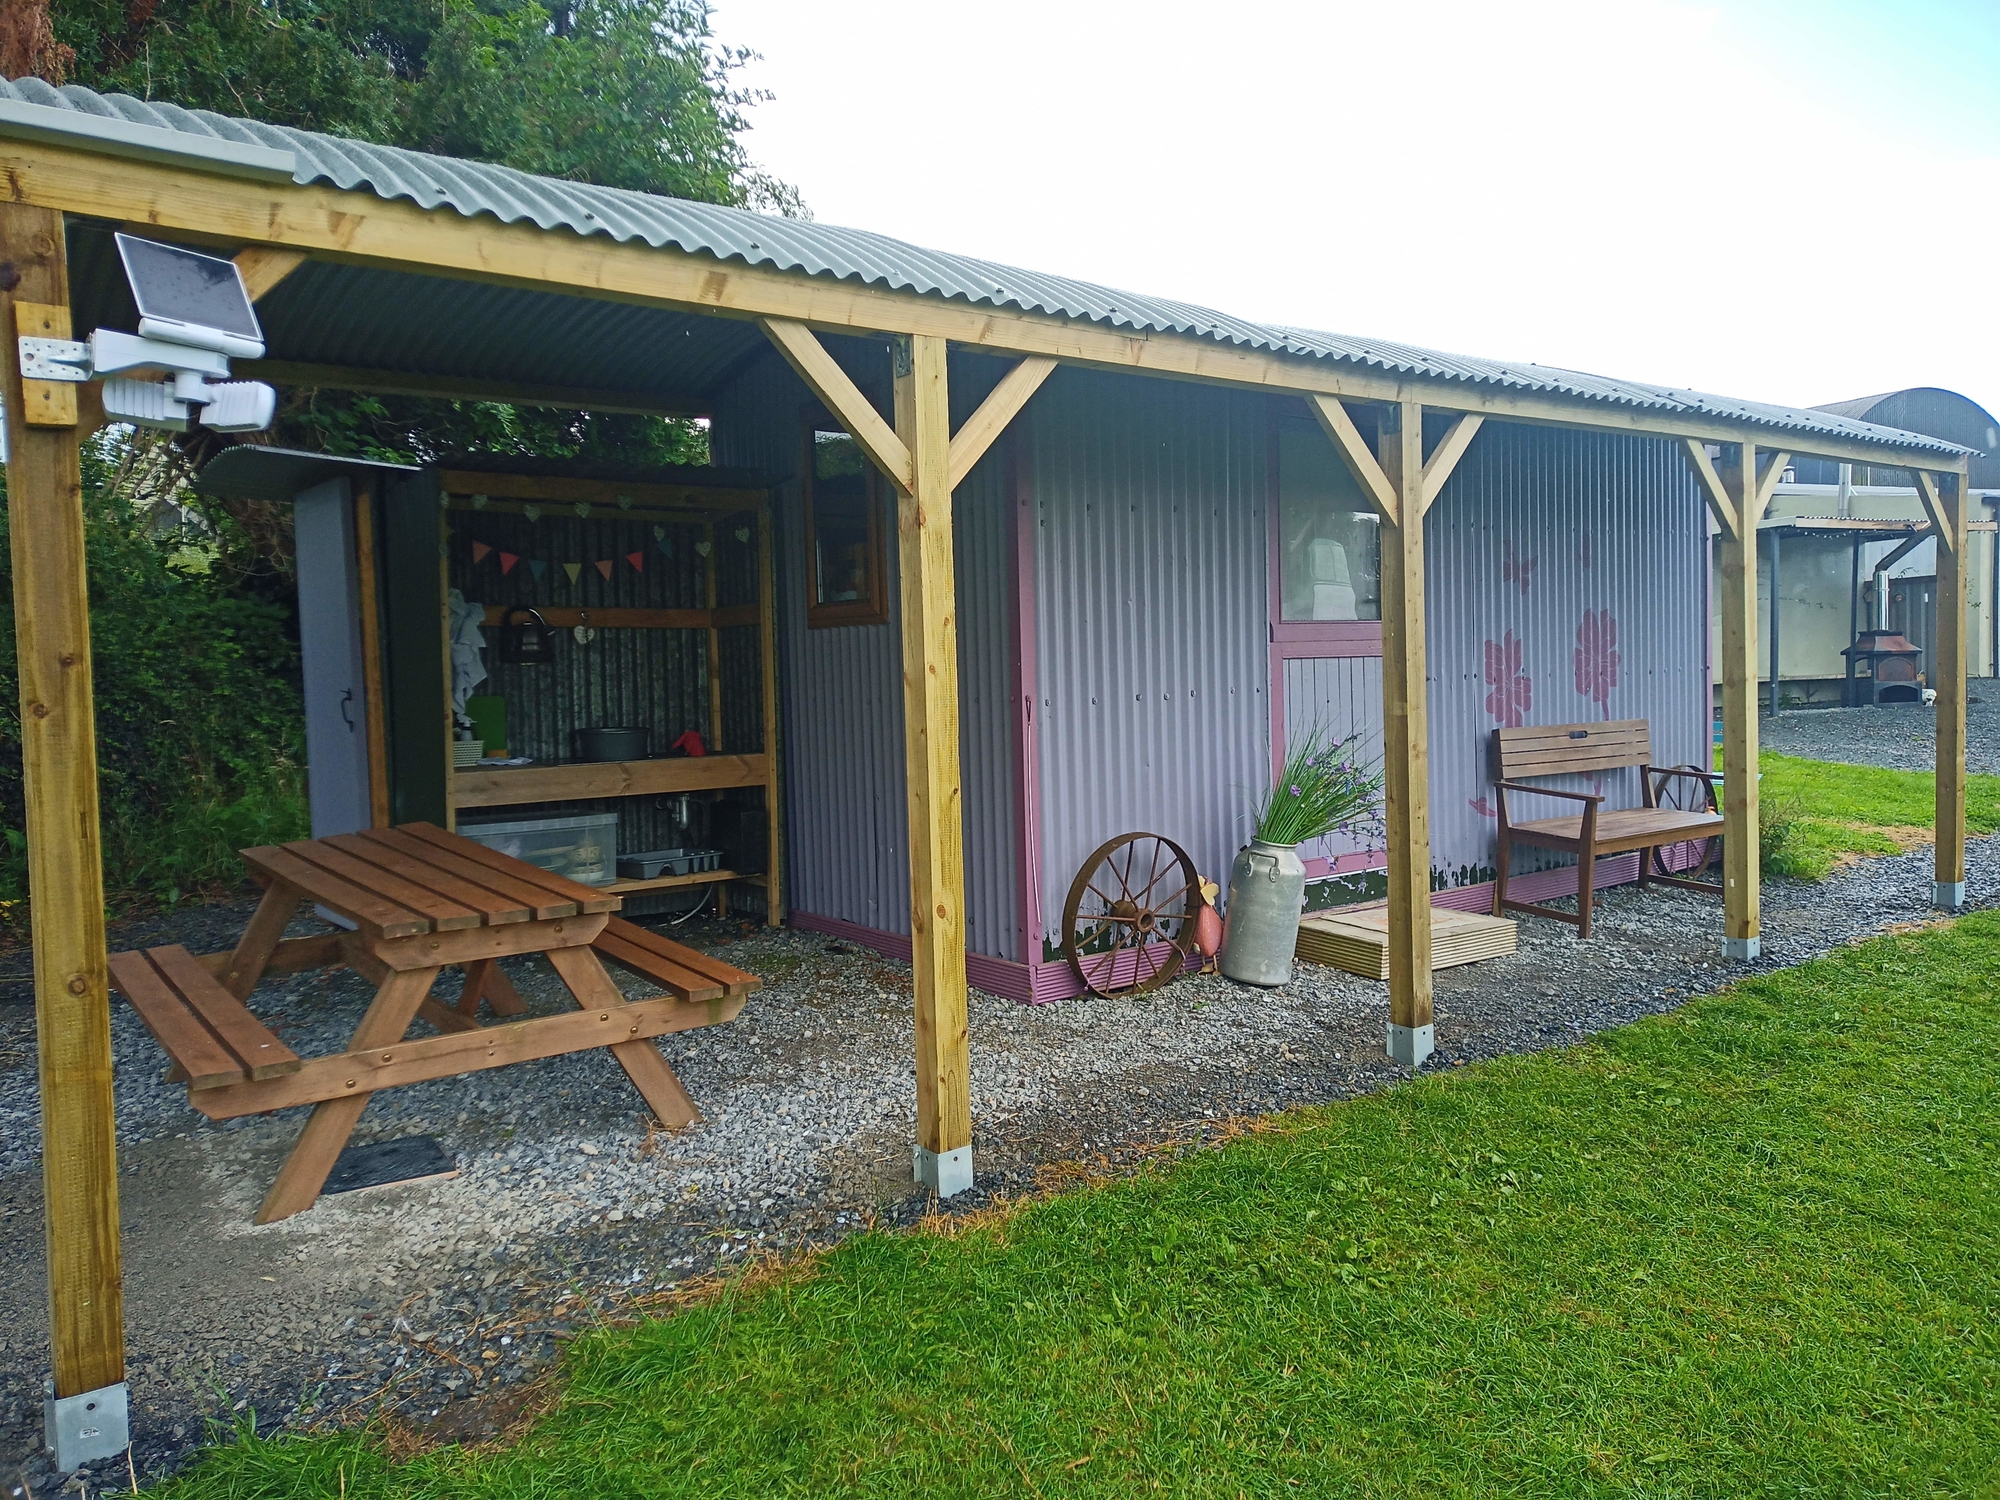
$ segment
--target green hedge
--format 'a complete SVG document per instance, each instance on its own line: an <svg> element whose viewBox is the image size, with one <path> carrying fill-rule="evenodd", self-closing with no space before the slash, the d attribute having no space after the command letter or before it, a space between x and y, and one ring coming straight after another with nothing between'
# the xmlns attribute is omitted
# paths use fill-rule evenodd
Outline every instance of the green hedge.
<svg viewBox="0 0 2000 1500"><path fill-rule="evenodd" d="M160 901L240 882L243 871L234 851L249 844L302 836L307 826L298 653L292 621L284 609L236 589L209 568L209 556L180 535L156 536L155 524L112 489L112 474L98 451L85 452L84 499L106 880L113 907ZM27 892L15 618L33 602L14 597L8 512L0 507L0 567L13 608L0 616L0 870L0 899L8 925L20 926Z"/></svg>

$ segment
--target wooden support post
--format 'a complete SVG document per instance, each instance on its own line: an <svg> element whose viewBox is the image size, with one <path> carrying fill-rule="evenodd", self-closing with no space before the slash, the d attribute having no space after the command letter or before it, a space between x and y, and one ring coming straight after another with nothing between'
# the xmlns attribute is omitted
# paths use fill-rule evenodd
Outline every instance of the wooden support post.
<svg viewBox="0 0 2000 1500"><path fill-rule="evenodd" d="M29 425L16 348L10 336L4 352L8 500L21 710L22 750L42 1127L49 1321L53 1358L52 1444L70 1465L117 1453L125 1444L124 1342L111 1043L89 621L77 426ZM36 303L67 312L69 303L63 218L57 211L0 203L1 328L14 329L18 303ZM70 1401L95 1402L90 1438L69 1430Z"/></svg>
<svg viewBox="0 0 2000 1500"><path fill-rule="evenodd" d="M1789 455L1776 452L1761 467L1754 444L1725 448L1720 469L1711 462L1702 443L1687 439L1683 448L1721 530L1719 577L1723 698L1724 776L1723 797L1724 829L1723 872L1725 905L1724 956L1745 962L1760 956L1760 868L1757 705L1757 527Z"/></svg>
<svg viewBox="0 0 2000 1500"><path fill-rule="evenodd" d="M1377 446L1378 460L1396 505L1397 519L1381 525L1381 607L1383 636L1384 756L1388 875L1390 1006L1387 1046L1392 1059L1412 1068L1421 1064L1434 1048L1428 752L1422 405L1406 401L1384 409Z"/></svg>
<svg viewBox="0 0 2000 1500"><path fill-rule="evenodd" d="M720 632L714 621L719 595L719 561L716 545L716 529L712 521L703 525L705 574L704 595L710 622L705 634L709 730L708 750L719 753L724 748Z"/></svg>
<svg viewBox="0 0 2000 1500"><path fill-rule="evenodd" d="M762 752L765 768L764 788L767 836L765 883L766 924L773 927L782 925L784 918L780 736L776 652L774 520L769 504L761 506L758 513L760 668L761 674Z"/></svg>
<svg viewBox="0 0 2000 1500"><path fill-rule="evenodd" d="M378 829L391 826L386 718L387 708L383 669L381 607L377 562L375 489L371 483L357 486L353 499L363 674L363 711L367 737L370 826Z"/></svg>
<svg viewBox="0 0 2000 1500"><path fill-rule="evenodd" d="M917 335L894 343L895 436L909 455L910 487L899 495L898 526L918 1114L915 1168L917 1179L945 1197L972 1186L959 738L953 513L949 474L950 435L945 340Z"/></svg>
<svg viewBox="0 0 2000 1500"><path fill-rule="evenodd" d="M1970 513L1969 472L1963 461L1957 473L1915 476L1937 530L1937 636L1931 658L1930 686L1935 690L1936 779L1934 904L1942 910L1958 910L1965 902L1967 650L1967 557Z"/></svg>

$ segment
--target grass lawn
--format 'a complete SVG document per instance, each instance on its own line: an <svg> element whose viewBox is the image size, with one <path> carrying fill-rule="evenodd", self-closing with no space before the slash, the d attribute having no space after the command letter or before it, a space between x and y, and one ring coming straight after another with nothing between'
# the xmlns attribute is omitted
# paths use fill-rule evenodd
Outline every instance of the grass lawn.
<svg viewBox="0 0 2000 1500"><path fill-rule="evenodd" d="M1809 880L1822 880L1834 870L1843 854L1885 855L1911 845L1919 831L1931 829L1935 821L1935 778L1933 773L1836 764L1766 752L1760 755L1763 865L1765 873ZM1969 831L1979 835L2000 829L2000 776L1968 776L1967 812Z"/></svg>
<svg viewBox="0 0 2000 1500"><path fill-rule="evenodd" d="M175 1497L1101 1496L1490 1495L1805 1496L2000 1495L2000 914L1974 914L1948 927L1880 939L1574 1047L1431 1076L1354 1103L1281 1115L1265 1129L1135 1178L1039 1202L959 1235L864 1235L793 1278L656 1322L579 1341L559 1404L511 1448L479 1454L443 1449L394 1466L368 1434L230 1445L157 1493Z"/></svg>

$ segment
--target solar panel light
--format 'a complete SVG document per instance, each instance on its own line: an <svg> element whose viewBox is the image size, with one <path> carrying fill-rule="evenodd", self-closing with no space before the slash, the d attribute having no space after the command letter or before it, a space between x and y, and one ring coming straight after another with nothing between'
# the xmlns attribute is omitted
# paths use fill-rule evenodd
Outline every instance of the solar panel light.
<svg viewBox="0 0 2000 1500"><path fill-rule="evenodd" d="M214 431L258 431L269 426L275 414L275 392L267 384L229 381L229 357L261 358L265 351L262 332L238 268L229 260L120 233L114 236L140 316L137 334L99 328L86 342L21 338L20 359L23 378L75 382L103 379L105 415L110 421L185 432L192 416Z"/></svg>

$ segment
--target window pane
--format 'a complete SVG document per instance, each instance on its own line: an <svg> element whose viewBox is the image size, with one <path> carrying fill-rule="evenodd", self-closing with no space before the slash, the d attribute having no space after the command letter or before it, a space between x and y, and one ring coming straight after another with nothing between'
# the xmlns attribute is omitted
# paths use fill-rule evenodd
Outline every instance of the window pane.
<svg viewBox="0 0 2000 1500"><path fill-rule="evenodd" d="M869 505L870 489L866 460L854 440L844 432L814 432L814 470L812 490L815 560L815 604L871 602Z"/></svg>
<svg viewBox="0 0 2000 1500"><path fill-rule="evenodd" d="M1380 620L1380 541L1378 520L1325 434L1312 424L1285 420L1279 430L1279 514L1283 621Z"/></svg>

